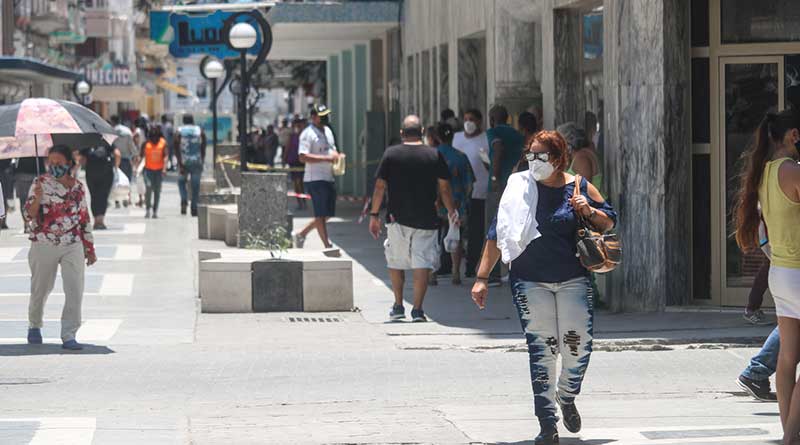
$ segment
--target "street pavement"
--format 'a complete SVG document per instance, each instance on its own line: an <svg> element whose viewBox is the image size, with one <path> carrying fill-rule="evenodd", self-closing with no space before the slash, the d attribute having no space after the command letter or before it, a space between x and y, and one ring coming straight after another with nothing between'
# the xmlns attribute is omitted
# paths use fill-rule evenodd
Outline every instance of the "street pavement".
<svg viewBox="0 0 800 445"><path fill-rule="evenodd" d="M226 249L221 242L197 240L196 219L179 215L176 185L173 177L165 183L159 220L145 220L142 208L109 209L109 231L95 233L100 262L88 270L83 324L77 339L91 345L79 353L62 351L58 337L62 300L59 283L46 308L45 346L25 345L28 279L27 246L17 211L10 219L11 229L0 234L0 444L238 444L401 443L462 444L481 443L530 444L538 429L533 415L527 356L507 287L491 289L489 308L479 312L469 300L469 285L453 286L444 276L430 293L425 307L432 321L426 324L389 323L385 320L392 300L379 242L371 239L364 224L356 224L356 205L342 204L342 216L331 221L332 239L354 263L355 302L352 313L302 314L309 321L297 321L296 314L200 314L196 289L197 250ZM781 435L776 403L758 403L743 395L733 381L772 327L747 327L737 311L691 309L644 315L597 313L598 352L593 354L582 396L578 400L585 429L577 436L562 431L562 444L776 444ZM306 248L322 247L312 233ZM308 213L299 213L294 225L306 223Z"/></svg>

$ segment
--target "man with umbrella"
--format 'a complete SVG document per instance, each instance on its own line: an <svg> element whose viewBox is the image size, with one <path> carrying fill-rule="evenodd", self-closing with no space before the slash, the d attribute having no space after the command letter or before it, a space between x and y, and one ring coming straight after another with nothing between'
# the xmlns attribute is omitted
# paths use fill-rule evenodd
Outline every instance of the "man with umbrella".
<svg viewBox="0 0 800 445"><path fill-rule="evenodd" d="M30 231L31 246L28 256L31 273L31 295L29 305L28 344L42 344L41 330L44 304L53 288L60 267L65 297L65 303L61 323L61 337L64 349L73 350L83 349L75 338L81 323L81 303L83 298L85 265L93 265L96 261L92 235L89 229L90 219L84 185L69 174L74 166L73 150L113 142L113 130L105 121L90 110L78 104L47 99L28 99L20 103L0 107L0 158L39 158L40 153L47 153L47 173L42 175L37 163L37 173L22 211Z"/></svg>

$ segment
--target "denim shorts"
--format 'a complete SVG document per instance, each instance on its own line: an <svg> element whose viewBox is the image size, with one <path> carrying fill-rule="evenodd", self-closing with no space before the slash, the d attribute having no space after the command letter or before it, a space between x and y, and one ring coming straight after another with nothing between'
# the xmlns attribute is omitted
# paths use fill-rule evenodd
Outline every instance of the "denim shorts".
<svg viewBox="0 0 800 445"><path fill-rule="evenodd" d="M336 202L336 190L333 182L323 181L314 181L304 183L305 192L311 195L312 204L315 217L331 217L335 216Z"/></svg>

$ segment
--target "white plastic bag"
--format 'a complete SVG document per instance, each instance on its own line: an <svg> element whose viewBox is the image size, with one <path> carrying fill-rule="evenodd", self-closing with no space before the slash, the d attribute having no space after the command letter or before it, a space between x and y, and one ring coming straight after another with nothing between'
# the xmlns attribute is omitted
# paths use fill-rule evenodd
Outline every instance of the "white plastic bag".
<svg viewBox="0 0 800 445"><path fill-rule="evenodd" d="M114 185L112 191L112 201L128 201L130 193L130 181L126 174L118 169L115 169L115 180Z"/></svg>
<svg viewBox="0 0 800 445"><path fill-rule="evenodd" d="M144 162L141 162L137 168L135 178L136 176L136 183L137 193L140 195L144 195L146 192L146 186L143 173L144 169Z"/></svg>
<svg viewBox="0 0 800 445"><path fill-rule="evenodd" d="M458 217L457 212L452 219L451 217L449 223L449 227L448 232L443 241L445 251L449 253L453 253L457 251L460 243L460 229L458 223Z"/></svg>

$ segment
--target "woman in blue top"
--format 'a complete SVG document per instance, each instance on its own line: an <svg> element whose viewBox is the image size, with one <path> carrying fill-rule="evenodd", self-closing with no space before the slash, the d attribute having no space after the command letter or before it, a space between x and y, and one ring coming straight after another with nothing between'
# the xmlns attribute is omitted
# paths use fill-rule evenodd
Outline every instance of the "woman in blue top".
<svg viewBox="0 0 800 445"><path fill-rule="evenodd" d="M585 179L581 179L581 196L573 198L575 177L565 172L568 165L567 144L561 135L553 131L543 131L534 136L525 154L530 170L516 174L531 174L537 188L536 219L540 236L529 243L522 253L510 262L510 276L512 293L528 346L535 411L542 431L535 439L535 444L558 444L556 402L561 407L564 425L570 432L577 433L581 427L581 419L573 401L579 393L591 354L593 329L593 303L588 271L582 266L576 254L576 233L579 214L600 231L610 230L616 222L616 214L610 205L604 201L598 190ZM501 255L497 244L496 219L490 228L472 294L473 299L481 309L485 307L489 274ZM556 363L560 352L562 363L562 374L556 378Z"/></svg>

